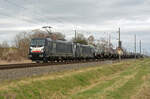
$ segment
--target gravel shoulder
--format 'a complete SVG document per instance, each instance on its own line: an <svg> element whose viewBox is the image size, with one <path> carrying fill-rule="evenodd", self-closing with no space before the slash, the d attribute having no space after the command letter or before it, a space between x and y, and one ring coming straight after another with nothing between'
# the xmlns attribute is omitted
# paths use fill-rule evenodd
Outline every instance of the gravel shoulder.
<svg viewBox="0 0 150 99"><path fill-rule="evenodd" d="M102 66L104 64L111 64L114 62L112 61L101 61L99 62L94 62L82 63L72 64L58 65L48 66L40 67L24 68L18 69L2 70L0 72L0 82L8 80L14 80L24 78L36 76L39 76L55 72L60 72L68 70L75 70L77 69L90 67L97 66Z"/></svg>
<svg viewBox="0 0 150 99"><path fill-rule="evenodd" d="M34 63L30 60L26 60L16 61L11 61L11 62L0 60L0 65L9 64L15 64L28 63Z"/></svg>

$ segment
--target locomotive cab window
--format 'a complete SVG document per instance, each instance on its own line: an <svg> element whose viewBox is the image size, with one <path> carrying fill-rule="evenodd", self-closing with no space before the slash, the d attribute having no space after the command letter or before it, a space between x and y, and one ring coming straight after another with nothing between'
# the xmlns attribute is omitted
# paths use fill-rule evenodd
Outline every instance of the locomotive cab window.
<svg viewBox="0 0 150 99"><path fill-rule="evenodd" d="M45 40L43 39L32 39L31 42L31 46L35 46L40 47L45 45Z"/></svg>

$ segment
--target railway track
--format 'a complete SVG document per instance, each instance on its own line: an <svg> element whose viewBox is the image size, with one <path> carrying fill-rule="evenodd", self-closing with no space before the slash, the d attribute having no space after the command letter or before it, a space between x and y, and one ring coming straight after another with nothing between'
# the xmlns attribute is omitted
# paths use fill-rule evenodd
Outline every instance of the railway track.
<svg viewBox="0 0 150 99"><path fill-rule="evenodd" d="M47 66L58 65L70 64L81 63L85 63L92 62L105 61L103 60L92 60L88 61L70 61L60 62L56 62L42 63L31 63L17 64L10 64L0 65L0 70L14 69L20 68L24 68L37 67Z"/></svg>

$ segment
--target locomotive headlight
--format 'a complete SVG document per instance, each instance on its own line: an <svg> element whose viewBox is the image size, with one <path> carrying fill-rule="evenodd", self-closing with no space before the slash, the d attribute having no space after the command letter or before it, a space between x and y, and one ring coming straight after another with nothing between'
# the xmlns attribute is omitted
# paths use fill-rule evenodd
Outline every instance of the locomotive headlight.
<svg viewBox="0 0 150 99"><path fill-rule="evenodd" d="M44 52L44 49L41 49L41 52Z"/></svg>
<svg viewBox="0 0 150 99"><path fill-rule="evenodd" d="M29 50L29 52L32 52L32 47L30 47Z"/></svg>
<svg viewBox="0 0 150 99"><path fill-rule="evenodd" d="M41 52L44 52L44 46L41 50Z"/></svg>

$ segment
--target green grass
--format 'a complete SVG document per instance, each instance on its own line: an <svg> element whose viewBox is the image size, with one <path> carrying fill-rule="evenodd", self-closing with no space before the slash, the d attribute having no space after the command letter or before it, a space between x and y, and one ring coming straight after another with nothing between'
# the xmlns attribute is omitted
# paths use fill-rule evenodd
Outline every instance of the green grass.
<svg viewBox="0 0 150 99"><path fill-rule="evenodd" d="M139 92L142 87L141 87L144 83L148 81L150 82L150 78L147 76L150 75L150 59L146 59L144 60L137 60L136 62L133 60L128 61L124 61L120 63L117 63L108 65L108 64L101 67L97 66L98 67L94 67L84 68L80 70L69 71L53 74L37 77L23 79L18 81L13 81L0 84L0 99L12 98L19 99L102 99L129 99L133 96L134 96Z"/></svg>

